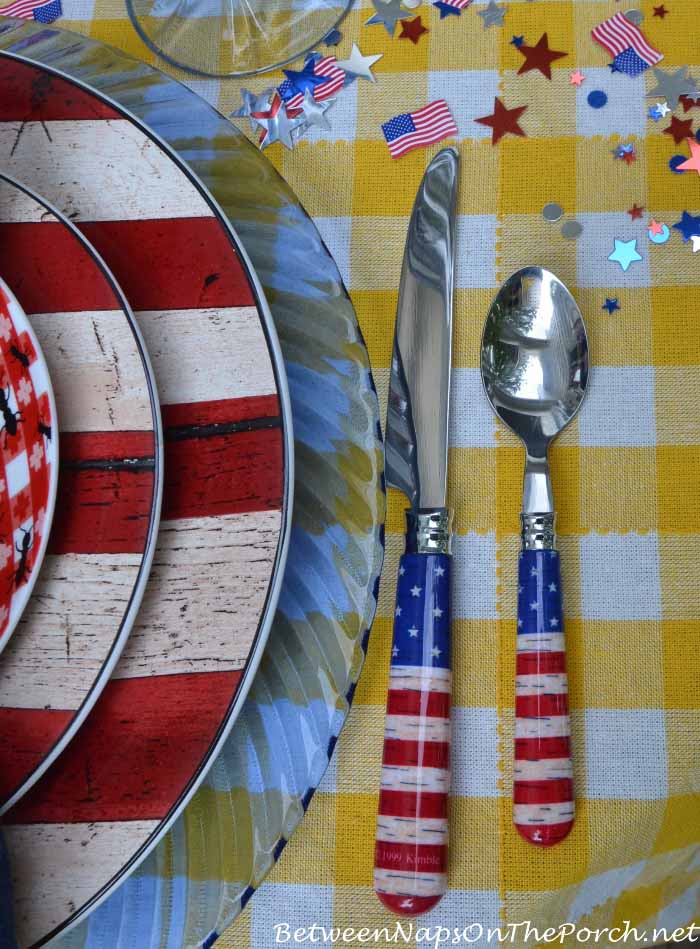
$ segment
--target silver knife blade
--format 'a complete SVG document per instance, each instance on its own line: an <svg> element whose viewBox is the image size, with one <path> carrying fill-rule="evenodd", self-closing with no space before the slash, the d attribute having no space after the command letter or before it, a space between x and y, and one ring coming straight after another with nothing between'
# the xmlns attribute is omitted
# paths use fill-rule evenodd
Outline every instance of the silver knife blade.
<svg viewBox="0 0 700 949"><path fill-rule="evenodd" d="M443 508L446 501L449 403L450 384L456 187L459 156L453 148L446 148L439 153L428 166L418 191L410 220L401 276L392 361L385 440L385 471L388 484L403 491L414 509Z"/></svg>

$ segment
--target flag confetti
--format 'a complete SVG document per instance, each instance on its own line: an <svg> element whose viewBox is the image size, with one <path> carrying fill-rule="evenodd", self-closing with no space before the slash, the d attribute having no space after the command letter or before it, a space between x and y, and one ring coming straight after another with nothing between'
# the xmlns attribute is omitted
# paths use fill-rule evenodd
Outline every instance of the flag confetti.
<svg viewBox="0 0 700 949"><path fill-rule="evenodd" d="M641 30L626 17L622 12L618 12L592 30L592 36L597 43L602 46L614 57L613 71L623 72L629 75L636 75L663 60L663 55L649 44Z"/></svg>
<svg viewBox="0 0 700 949"><path fill-rule="evenodd" d="M33 19L37 22L47 24L53 22L62 15L61 0L16 0L0 9L0 16L14 17L28 19Z"/></svg>
<svg viewBox="0 0 700 949"><path fill-rule="evenodd" d="M457 135L457 127L445 99L439 99L416 111L397 115L381 126L392 157L397 158L416 148L436 143L448 137Z"/></svg>

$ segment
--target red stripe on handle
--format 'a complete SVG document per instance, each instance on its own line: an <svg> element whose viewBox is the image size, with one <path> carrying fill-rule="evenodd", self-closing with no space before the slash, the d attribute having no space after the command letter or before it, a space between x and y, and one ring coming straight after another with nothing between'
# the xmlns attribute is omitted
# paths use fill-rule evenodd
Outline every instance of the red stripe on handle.
<svg viewBox="0 0 700 949"><path fill-rule="evenodd" d="M564 693L543 693L538 695L516 695L516 717L536 717L568 715L568 695Z"/></svg>
<svg viewBox="0 0 700 949"><path fill-rule="evenodd" d="M570 757L570 741L569 736L558 737L520 738L515 740L515 759L531 761L549 759Z"/></svg>
<svg viewBox="0 0 700 949"><path fill-rule="evenodd" d="M450 715L450 693L438 692L398 691L388 691L387 714L420 715L447 719Z"/></svg>
<svg viewBox="0 0 700 949"><path fill-rule="evenodd" d="M564 673L566 669L565 652L540 652L534 651L518 653L516 659L516 675L537 674L549 674Z"/></svg>
<svg viewBox="0 0 700 949"><path fill-rule="evenodd" d="M573 798L573 784L571 779L567 778L532 780L517 780L514 785L514 804L542 804L565 803L570 802Z"/></svg>
<svg viewBox="0 0 700 949"><path fill-rule="evenodd" d="M418 766L445 769L449 769L450 749L450 743L409 741L392 739L385 739L383 751L383 764L398 766Z"/></svg>
<svg viewBox="0 0 700 949"><path fill-rule="evenodd" d="M447 794L432 792L397 791L382 789L380 792L379 813L384 816L392 816L406 818L443 818L447 816Z"/></svg>

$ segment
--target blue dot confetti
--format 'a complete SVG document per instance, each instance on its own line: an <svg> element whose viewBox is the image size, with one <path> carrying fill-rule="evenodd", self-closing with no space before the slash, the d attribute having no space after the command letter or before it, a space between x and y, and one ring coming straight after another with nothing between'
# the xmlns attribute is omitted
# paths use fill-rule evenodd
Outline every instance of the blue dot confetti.
<svg viewBox="0 0 700 949"><path fill-rule="evenodd" d="M588 103L592 108L597 109L603 108L607 104L608 100L606 93L601 90L595 90L590 92L587 98Z"/></svg>
<svg viewBox="0 0 700 949"><path fill-rule="evenodd" d="M676 174L684 174L683 171L678 169L678 166L683 163L687 160L685 156L681 155L674 155L669 161L669 166L672 172Z"/></svg>
<svg viewBox="0 0 700 949"><path fill-rule="evenodd" d="M330 46L337 46L340 42L342 38L342 33L337 29L332 29L327 35L324 40L325 45Z"/></svg>

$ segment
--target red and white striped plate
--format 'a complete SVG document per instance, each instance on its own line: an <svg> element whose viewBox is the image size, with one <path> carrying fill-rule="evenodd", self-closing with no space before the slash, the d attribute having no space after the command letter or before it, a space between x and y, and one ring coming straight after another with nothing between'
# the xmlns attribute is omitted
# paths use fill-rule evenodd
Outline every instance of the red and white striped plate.
<svg viewBox="0 0 700 949"><path fill-rule="evenodd" d="M163 515L151 577L134 628L112 678L74 741L30 792L6 816L3 830L13 866L16 922L21 945L39 945L81 917L109 893L151 849L188 800L226 736L257 667L279 592L290 511L291 469L289 411L281 359L267 308L234 235L206 192L162 144L110 102L46 69L4 54L0 56L0 163L10 174L20 175L72 219L109 265L134 310L152 361L162 408L165 447Z"/></svg>
<svg viewBox="0 0 700 949"><path fill-rule="evenodd" d="M48 367L30 322L9 286L0 277L0 653L4 649L17 625L32 592L44 557L55 505L58 475L58 447L56 409Z"/></svg>
<svg viewBox="0 0 700 949"><path fill-rule="evenodd" d="M61 411L51 427L51 446L61 442L60 501L43 568L30 564L36 583L34 594L9 645L0 658L0 814L21 798L69 742L106 684L129 633L142 598L155 546L163 474L160 417L153 377L136 323L109 272L74 226L24 186L0 173L0 257L5 275L32 322L46 359ZM34 418L28 413L19 429L26 435L49 417L45 408Z"/></svg>

